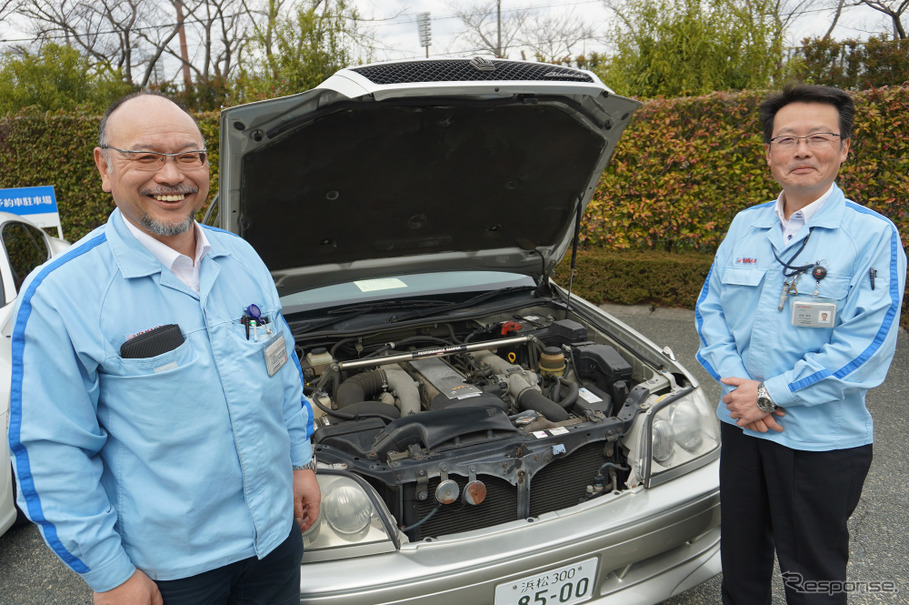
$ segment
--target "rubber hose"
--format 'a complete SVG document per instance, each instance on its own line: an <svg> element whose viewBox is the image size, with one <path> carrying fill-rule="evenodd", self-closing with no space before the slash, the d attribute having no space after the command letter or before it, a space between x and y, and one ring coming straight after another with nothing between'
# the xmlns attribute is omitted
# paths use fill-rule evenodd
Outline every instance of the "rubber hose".
<svg viewBox="0 0 909 605"><path fill-rule="evenodd" d="M556 422L567 420L569 416L568 412L561 406L548 398L540 392L532 388L528 388L521 393L518 398L518 404L521 410L533 410L539 412L546 418L551 421Z"/></svg>
<svg viewBox="0 0 909 605"><path fill-rule="evenodd" d="M579 387L577 383L567 380L562 377L558 377L558 385L569 387L566 396L560 399L554 398L554 400L562 407L567 409L575 404L579 395Z"/></svg>
<svg viewBox="0 0 909 605"><path fill-rule="evenodd" d="M352 377L341 383L338 387L335 398L338 407L342 409L346 406L351 404L369 400L381 391L385 383L384 371L375 369L363 372Z"/></svg>

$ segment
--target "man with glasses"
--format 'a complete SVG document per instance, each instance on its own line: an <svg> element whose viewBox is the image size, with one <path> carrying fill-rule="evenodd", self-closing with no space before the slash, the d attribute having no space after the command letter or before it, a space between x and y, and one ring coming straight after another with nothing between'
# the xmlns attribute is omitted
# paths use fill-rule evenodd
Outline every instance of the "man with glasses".
<svg viewBox="0 0 909 605"><path fill-rule="evenodd" d="M13 363L9 438L19 485L19 502L57 555L90 585L96 604L299 604L301 534L319 518L320 496L311 446L312 416L288 327L282 317L278 295L268 270L248 244L232 234L200 226L193 218L209 194L209 165L200 130L187 112L161 94L137 93L114 103L102 120L94 156L104 191L110 192L116 206L107 223L86 236L63 255L35 271L22 287L12 339Z"/></svg>
<svg viewBox="0 0 909 605"><path fill-rule="evenodd" d="M846 603L847 521L857 505L872 456L872 419L865 405L865 392L883 382L894 353L906 273L906 258L898 232L890 220L846 198L835 182L840 166L848 156L854 111L852 98L835 88L801 85L788 88L767 98L760 107L767 165L782 191L776 200L748 208L737 215L720 247L697 304L696 318L701 344L697 359L723 387L717 414L722 422L721 485L723 604L770 605L774 548L781 568L788 604Z"/></svg>

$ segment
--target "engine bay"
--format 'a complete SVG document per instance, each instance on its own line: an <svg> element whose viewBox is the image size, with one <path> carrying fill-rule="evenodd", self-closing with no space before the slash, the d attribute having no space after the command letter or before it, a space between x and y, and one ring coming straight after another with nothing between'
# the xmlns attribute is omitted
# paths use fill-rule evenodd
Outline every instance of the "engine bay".
<svg viewBox="0 0 909 605"><path fill-rule="evenodd" d="M333 341L311 335L298 337L297 344L307 388L316 416L313 442L320 463L355 472L373 485L410 539L430 537L542 514L625 488L630 470L622 440L649 399L678 388L673 378L632 355L621 343L577 317L558 320L536 308L521 312L381 331L350 333Z"/></svg>

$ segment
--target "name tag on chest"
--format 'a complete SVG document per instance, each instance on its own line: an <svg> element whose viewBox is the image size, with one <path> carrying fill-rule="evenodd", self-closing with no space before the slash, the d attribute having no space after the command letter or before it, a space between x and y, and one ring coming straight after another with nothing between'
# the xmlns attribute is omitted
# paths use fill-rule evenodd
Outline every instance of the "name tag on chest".
<svg viewBox="0 0 909 605"><path fill-rule="evenodd" d="M807 301L794 301L792 307L792 315L791 324L798 327L821 328L833 328L837 306L835 302Z"/></svg>
<svg viewBox="0 0 909 605"><path fill-rule="evenodd" d="M270 377L274 375L287 361L286 345L284 335L278 335L264 348L264 353L267 371Z"/></svg>

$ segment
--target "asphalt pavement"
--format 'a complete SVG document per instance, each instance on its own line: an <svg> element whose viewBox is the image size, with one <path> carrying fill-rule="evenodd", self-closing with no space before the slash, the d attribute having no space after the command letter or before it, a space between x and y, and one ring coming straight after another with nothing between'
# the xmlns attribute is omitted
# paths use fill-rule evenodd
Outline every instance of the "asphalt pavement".
<svg viewBox="0 0 909 605"><path fill-rule="evenodd" d="M848 602L852 605L893 604L909 604L909 471L906 461L906 452L909 447L909 415L905 412L909 404L909 334L901 329L898 338L897 351L886 380L881 386L868 393L867 403L875 422L874 459L858 506L850 521L850 559L847 570L847 580L855 583ZM602 305L604 310L638 330L660 347L670 346L677 358L696 378L712 400L719 401L720 388L695 360L698 343L693 311L632 306ZM720 603L720 575L713 579L663 603L662 605L712 605ZM785 605L782 580L777 568L774 580L773 605ZM893 593L870 592L875 583L892 582L897 592Z"/></svg>
<svg viewBox="0 0 909 605"><path fill-rule="evenodd" d="M868 394L868 404L875 421L874 459L858 508L850 521L851 543L848 577L852 591L850 605L887 603L909 604L909 520L909 467L906 463L907 437L909 433L909 417L904 410L909 404L909 334L901 329L896 355L885 383ZM91 605L91 594L79 577L56 558L44 544L36 528L29 525L12 529L0 538L0 605ZM695 375L712 399L719 399L719 388L694 360L697 344L693 311L633 306L603 305L604 310L635 328L660 347L669 346L681 362ZM720 602L720 578L718 577L665 602L661 605L713 605ZM774 588L773 605L785 605L782 583L777 571ZM870 588L890 582L897 592L871 593Z"/></svg>

